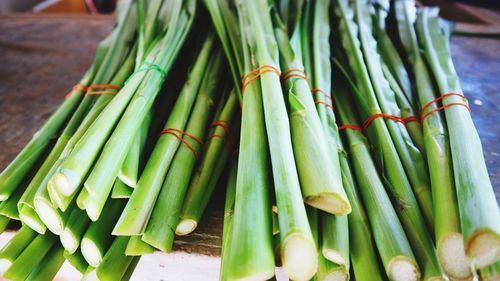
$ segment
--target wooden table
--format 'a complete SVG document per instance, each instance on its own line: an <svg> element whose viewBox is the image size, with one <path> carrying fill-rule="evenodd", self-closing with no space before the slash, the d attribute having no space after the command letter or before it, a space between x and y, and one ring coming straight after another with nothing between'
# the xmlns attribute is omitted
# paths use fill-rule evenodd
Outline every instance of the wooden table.
<svg viewBox="0 0 500 281"><path fill-rule="evenodd" d="M92 61L97 44L112 28L115 20L111 17L96 16L32 15L2 15L0 21L0 168L4 168L24 146L30 138L61 102L68 91L76 83ZM497 122L500 116L500 45L500 41L489 39L454 37L452 42L453 54L458 73L462 79L463 88L471 103L472 115L484 145L485 156L497 198L500 198L500 126ZM219 255L221 242L223 197L222 193L216 193L201 224L194 234L176 239L174 250L212 255Z"/></svg>

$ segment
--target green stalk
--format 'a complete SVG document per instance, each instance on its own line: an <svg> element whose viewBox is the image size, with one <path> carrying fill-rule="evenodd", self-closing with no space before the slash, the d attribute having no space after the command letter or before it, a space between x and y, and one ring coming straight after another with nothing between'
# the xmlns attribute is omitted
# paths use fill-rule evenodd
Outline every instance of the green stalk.
<svg viewBox="0 0 500 281"><path fill-rule="evenodd" d="M9 223L11 220L9 217L3 216L0 215L0 234L4 232L7 228L9 224Z"/></svg>
<svg viewBox="0 0 500 281"><path fill-rule="evenodd" d="M347 214L352 211L342 186L338 154L329 152L328 145L322 124L316 109L315 103L309 85L305 79L300 77L291 77L285 81L284 89L288 98L290 114L290 126L293 149L304 200L308 204L331 214L342 215ZM302 73L304 68L301 61L300 46L293 46L288 38L286 28L275 15L275 27L274 31L279 49L285 73L292 71ZM298 27L295 33L301 34ZM336 152L336 148L331 148Z"/></svg>
<svg viewBox="0 0 500 281"><path fill-rule="evenodd" d="M49 233L45 235L38 235L32 241L13 262L9 268L5 272L3 276L10 280L26 280L35 267L39 264L45 259L47 254L51 249L56 242L56 236Z"/></svg>
<svg viewBox="0 0 500 281"><path fill-rule="evenodd" d="M90 267L80 251L78 251L72 254L66 251L64 251L63 255L66 260L76 269L81 273L84 274L87 270Z"/></svg>
<svg viewBox="0 0 500 281"><path fill-rule="evenodd" d="M37 265L33 271L31 272L26 281L40 281L53 280L55 276L65 261L65 257L63 255L65 249L58 244L55 244L52 248L43 259L43 261Z"/></svg>
<svg viewBox="0 0 500 281"><path fill-rule="evenodd" d="M449 135L456 191L460 217L460 223L465 243L465 252L471 258L475 268L483 268L497 261L500 257L500 210L489 178L480 140L469 112L462 106L452 106L445 109L445 113ZM450 93L463 93L460 83L452 62L448 38L439 25L438 10L434 9L422 9L418 16L417 25L418 36L425 51L424 53L441 94ZM443 99L443 105L454 102L465 103L462 98L455 96L448 96Z"/></svg>
<svg viewBox="0 0 500 281"><path fill-rule="evenodd" d="M418 118L414 104L415 98L413 95L412 87L408 73L397 49L386 31L386 20L389 8L389 0L377 1L378 5L374 5L375 10L374 15L374 34L377 40L377 47L383 61L382 68L385 77L389 83L390 87L394 92L397 103L401 113L401 118L408 120L407 118ZM421 152L424 152L424 143L421 125L416 121L404 123L413 142Z"/></svg>
<svg viewBox="0 0 500 281"><path fill-rule="evenodd" d="M331 261L325 258L325 256L322 252L323 244L323 239L328 238L321 235L322 229L321 231L319 215L317 210L309 207L307 208L308 218L311 228L316 244L318 259L318 270L315 276L315 280L320 281L327 280L332 281L336 281L349 280L349 271L345 264L338 264Z"/></svg>
<svg viewBox="0 0 500 281"><path fill-rule="evenodd" d="M157 197L173 158L181 143L175 136L168 134L162 134L159 138L142 173L137 186L134 190L113 231L113 235L141 235L143 233ZM201 79L206 71L209 59L212 52L215 37L209 36L206 40L191 71L175 105L166 123L164 128L175 128L180 130L184 130L201 83Z"/></svg>
<svg viewBox="0 0 500 281"><path fill-rule="evenodd" d="M480 276L482 281L498 281L500 278L500 261L498 261L493 264L486 267L480 270L479 271Z"/></svg>
<svg viewBox="0 0 500 281"><path fill-rule="evenodd" d="M127 271L128 266L129 266L134 258L133 256L126 256L125 253L126 248L129 241L129 237L123 236L119 237L116 237L114 241L109 249L100 264L96 269L96 275L100 281L112 281L121 280Z"/></svg>
<svg viewBox="0 0 500 281"><path fill-rule="evenodd" d="M354 210L348 216L349 238L349 252L355 278L358 280L365 280L380 281L386 278L380 270L377 250L374 244L373 238L369 223L365 210L358 192L358 186L355 181L354 177L351 172L347 153L343 148L340 157L340 162L342 171L343 185L349 200Z"/></svg>
<svg viewBox="0 0 500 281"><path fill-rule="evenodd" d="M63 255L66 260L76 269L81 273L84 273L89 266L82 254L81 251L77 251L73 253L67 252L69 251L64 251Z"/></svg>
<svg viewBox="0 0 500 281"><path fill-rule="evenodd" d="M335 216L325 213L320 212L321 230L321 252L325 258L345 268L346 272L349 270L349 242L348 221L347 216Z"/></svg>
<svg viewBox="0 0 500 281"><path fill-rule="evenodd" d="M1 202L0 205L0 215L5 216L11 219L18 220L20 220L20 216L19 211L17 207L17 204L23 195L25 191L25 188L21 187L17 189L16 189L12 195L7 199L6 200ZM38 227L33 226L34 229L41 232L45 231L42 226Z"/></svg>
<svg viewBox="0 0 500 281"><path fill-rule="evenodd" d="M74 123L79 121L79 117L84 114L79 106L69 120L68 123L57 140L51 151L30 182L22 196L17 203L18 212L19 211L21 220L35 229L42 233L45 231L45 226L35 211L33 201L37 190L47 185L43 185L45 179L47 175L53 168L53 167L67 143L69 139L68 132ZM90 83L90 76L91 76L93 67L92 67L85 75L81 82L87 85ZM72 92L72 95L80 95L80 100L85 91Z"/></svg>
<svg viewBox="0 0 500 281"><path fill-rule="evenodd" d="M291 279L305 280L311 278L317 270L317 258L315 246L302 199L292 143L292 138L290 130L290 123L279 77L274 73L264 73L259 77L265 123L267 134L277 203L279 211L280 232L282 244L281 248L283 267ZM246 28L250 28L246 32L250 50L258 66L269 65L279 69L279 54L271 20L269 3L264 0L246 2L238 0L239 17L249 17L241 24Z"/></svg>
<svg viewBox="0 0 500 281"><path fill-rule="evenodd" d="M391 72L385 61L382 61L382 70L386 79L391 89L395 93L396 102L400 110L401 116L405 120L405 125L412 140L415 145L422 152L422 156L425 157L425 148L423 135L422 131L422 127L419 121L418 116L412 106L406 98L403 91L396 80L394 76ZM377 45L381 45L380 43Z"/></svg>
<svg viewBox="0 0 500 281"><path fill-rule="evenodd" d="M150 124L152 120L151 114L148 114L143 122L143 123L138 131L138 133L134 140L130 149L118 174L118 178L129 187L135 188L137 185L141 160L145 147L148 135Z"/></svg>
<svg viewBox="0 0 500 281"><path fill-rule="evenodd" d="M420 280L420 271L413 255L412 249L397 215L385 190L383 179L379 175L370 151L367 140L362 133L354 130L346 130L348 148L352 161L354 171L359 186L362 199L367 211L372 233L386 273L390 280ZM336 88L335 99L339 115L343 124L357 125L354 111L352 105L347 98L347 92L342 92L340 88ZM359 273L362 269L358 267L354 259L354 269ZM376 267L373 260L369 263L372 267ZM359 253L358 249L354 248L352 253Z"/></svg>
<svg viewBox="0 0 500 281"><path fill-rule="evenodd" d="M130 263L126 271L121 280L122 281L126 281L130 280L134 272L134 271L140 260L141 256L136 256L138 257L134 257Z"/></svg>
<svg viewBox="0 0 500 281"><path fill-rule="evenodd" d="M95 222L90 224L81 241L81 251L87 262L92 266L97 267L101 262L113 240L113 236L111 234L112 229L122 210L125 204L125 200L119 199L109 199L105 207L107 212Z"/></svg>
<svg viewBox="0 0 500 281"><path fill-rule="evenodd" d="M445 122L444 115L440 113L434 113L425 118L422 124L424 133L424 138L432 188L433 205L435 222L435 238L439 260L446 274L454 279L465 280L473 277L469 260L465 254L459 220L457 196L456 196L449 137ZM400 37L413 69L419 102L422 107L435 98L434 88L426 65L421 56L414 25L416 18L414 2L409 1L395 3L395 7ZM423 114L435 109L439 106L435 104L427 108Z"/></svg>
<svg viewBox="0 0 500 281"><path fill-rule="evenodd" d="M235 158L230 165L229 169L229 173L227 182L225 203L224 208L224 216L221 253L220 281L228 281L227 273L229 264L228 259L229 258L228 253L230 253L231 242L233 221L235 202L235 195L237 179L237 158Z"/></svg>
<svg viewBox="0 0 500 281"><path fill-rule="evenodd" d="M30 227L26 226L22 226L11 239L0 251L0 276L2 276L17 258L36 236L36 234Z"/></svg>
<svg viewBox="0 0 500 281"><path fill-rule="evenodd" d="M162 71L153 71L143 85L144 88L140 89L135 97L130 101L120 121L107 141L97 161L85 182L84 186L92 198L92 202L86 205L86 209L87 213L91 219L95 220L99 217L111 190L115 178L126 156L126 151L128 151L133 140L134 134L140 126L148 112L151 108L164 80L165 73L169 71L187 36L195 16L196 4L196 0L188 0L178 4L178 9L173 11L175 16L170 20L174 23L167 30L158 59L156 63ZM108 114L101 114L105 119L101 119L93 124L94 129L108 122L106 118ZM90 153L90 159L96 158L97 150ZM89 165L78 177L85 175L88 171ZM97 141L102 145L107 136ZM84 146L90 143L83 143ZM90 128L89 132L94 132ZM177 7L171 6L172 9Z"/></svg>
<svg viewBox="0 0 500 281"><path fill-rule="evenodd" d="M386 118L385 122L406 173L408 179L413 189L413 192L419 204L421 212L428 227L430 232L433 232L433 220L432 199L429 178L425 161L421 153L413 143L405 125ZM355 17L359 30L360 46L364 56L364 60L371 80L372 89L383 112L389 114L397 116L402 116L397 105L395 96L383 74L381 59L374 47L377 43L372 35L372 25L368 5L365 0L357 0L354 5Z"/></svg>
<svg viewBox="0 0 500 281"><path fill-rule="evenodd" d="M133 192L133 188L124 183L124 182L117 177L113 186L112 192L111 194L111 198L117 199L122 198L130 198Z"/></svg>
<svg viewBox="0 0 500 281"><path fill-rule="evenodd" d="M234 140L234 135L237 131L239 124L234 124L240 120L235 117L238 106L237 105L238 99L235 92L231 91L221 111L214 120L215 123L221 121L227 125L216 126L211 131L210 135L215 137L209 138L202 153L202 158L191 181L184 203L179 222L175 231L177 235L186 235L192 232L196 228L201 217L205 210L210 198L230 155ZM223 127L227 126L227 129Z"/></svg>
<svg viewBox="0 0 500 281"><path fill-rule="evenodd" d="M374 155L383 176L383 181L387 191L390 195L396 211L421 268L425 280L442 277L442 273L436 255L432 239L428 231L423 217L402 163L388 127L392 128L392 131L397 133L401 125L391 120L382 120L382 118L376 118L367 129L366 132L371 143L377 151ZM348 1L337 0L338 5L334 9L340 19L339 28L343 47L360 91L353 90L358 106L361 110L363 118L367 118L373 114L377 114L381 112L367 67L364 62L363 55L359 46L361 45L357 37L358 33L357 26L353 20L353 12L348 5ZM361 3L357 2L356 9L361 9ZM364 30L363 36L371 35Z"/></svg>
<svg viewBox="0 0 500 281"><path fill-rule="evenodd" d="M64 101L39 130L34 134L32 138L24 148L8 166L4 169L0 175L0 201L4 201L10 197L18 187L21 182L44 151L54 136L60 129L71 115L82 99L83 91L77 91ZM83 85L87 85L91 78L88 74L82 78L81 83Z"/></svg>
<svg viewBox="0 0 500 281"><path fill-rule="evenodd" d="M131 236L126 248L125 253L128 256L141 256L146 254L150 254L154 253L154 247L143 241L141 236L137 235L139 236Z"/></svg>
<svg viewBox="0 0 500 281"><path fill-rule="evenodd" d="M71 254L75 253L78 248L86 230L90 223L90 219L86 215L84 211L76 207L74 207L71 211L70 215L66 222L64 229L60 235L61 243L66 250Z"/></svg>
<svg viewBox="0 0 500 281"><path fill-rule="evenodd" d="M160 193L157 199L143 235L142 240L159 249L165 252L170 252L172 247L176 229L185 196L197 158L197 155L186 145L181 145L177 151L167 174ZM201 151L201 144L199 144L187 136L191 135L198 139L204 139L206 127L212 113L214 106L220 92L217 81L223 69L222 52L216 52L212 57L202 82L188 123L186 129L186 136L180 136L197 151Z"/></svg>

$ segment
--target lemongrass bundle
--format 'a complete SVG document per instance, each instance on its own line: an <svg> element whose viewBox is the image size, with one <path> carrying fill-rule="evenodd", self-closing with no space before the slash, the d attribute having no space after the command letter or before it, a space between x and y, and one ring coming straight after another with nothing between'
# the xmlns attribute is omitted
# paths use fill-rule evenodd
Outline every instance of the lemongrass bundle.
<svg viewBox="0 0 500 281"><path fill-rule="evenodd" d="M428 112L435 110L438 106L434 104L430 106L425 106L431 101L435 99L434 88L426 65L421 55L414 26L416 19L416 9L412 1L395 3L396 14L401 42L405 48L415 76L416 86L418 96L424 118L422 124L424 132L424 141L432 186L434 215L435 221L435 238L438 257L445 273L454 279L465 280L472 277L469 261L465 254L460 226L452 163L448 133L444 117L441 113L436 112L427 116Z"/></svg>
<svg viewBox="0 0 500 281"><path fill-rule="evenodd" d="M476 268L482 268L500 260L500 212L488 174L479 137L473 123L470 112L451 58L449 39L446 32L441 27L437 9L425 8L419 11L417 22L417 31L420 45L424 50L424 54L441 94L432 103L441 101L441 108L445 113L449 136L454 177L461 228L464 239L465 251L472 261Z"/></svg>

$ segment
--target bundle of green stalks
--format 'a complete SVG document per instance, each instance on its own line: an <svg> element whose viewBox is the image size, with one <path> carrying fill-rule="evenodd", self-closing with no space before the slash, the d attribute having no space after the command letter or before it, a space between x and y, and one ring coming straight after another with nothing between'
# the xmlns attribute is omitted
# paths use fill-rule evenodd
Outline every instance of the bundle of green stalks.
<svg viewBox="0 0 500 281"><path fill-rule="evenodd" d="M52 280L66 260L84 275L82 280L130 280L141 257L157 250L170 253L177 235L190 235L202 221L211 197L225 195L220 280L274 280L277 266L281 266L291 280L429 281L440 280L498 280L500 257L500 213L486 168L480 142L450 56L450 33L437 16L437 9L416 8L414 1L320 0L204 0L204 6L196 0L121 0L116 11L117 25L98 47L91 66L55 112L0 175L0 231L17 221L23 225L0 251L0 275L10 280Z"/></svg>

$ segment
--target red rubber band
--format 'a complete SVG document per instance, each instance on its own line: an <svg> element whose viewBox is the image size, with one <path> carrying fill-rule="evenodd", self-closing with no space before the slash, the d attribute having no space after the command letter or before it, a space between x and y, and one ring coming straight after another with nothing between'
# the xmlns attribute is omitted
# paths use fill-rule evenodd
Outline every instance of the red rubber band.
<svg viewBox="0 0 500 281"><path fill-rule="evenodd" d="M211 134L213 135L209 135L207 138L207 140L214 138L218 138L224 141L225 141L225 137L223 135L217 134Z"/></svg>
<svg viewBox="0 0 500 281"><path fill-rule="evenodd" d="M281 76L281 73L278 68L275 67L271 65L263 65L259 67L246 74L242 79L242 88L241 93L242 91L242 96L244 95L244 91L248 85L254 81L263 74L266 73L275 73L279 76Z"/></svg>
<svg viewBox="0 0 500 281"><path fill-rule="evenodd" d="M318 92L321 93L321 94L332 102L333 100L331 96L321 89L319 88L318 88L311 89L311 92L314 93Z"/></svg>
<svg viewBox="0 0 500 281"><path fill-rule="evenodd" d="M203 142L198 138L181 130L173 128L168 128L163 130L160 133L160 135L165 134L170 134L177 138L179 140L191 150L196 158L198 158L199 154L197 150L182 137L181 138L182 134L190 138L196 142L201 145L203 145ZM180 137L177 133L181 135Z"/></svg>
<svg viewBox="0 0 500 281"><path fill-rule="evenodd" d="M86 92L88 88L86 85L80 84L76 84L72 89L71 91L66 94L65 98L67 99L71 97L75 92L80 92L78 91Z"/></svg>
<svg viewBox="0 0 500 281"><path fill-rule="evenodd" d="M368 117L363 124L363 129L366 130L373 121L378 118L385 118L390 119L394 121L399 122L403 124L405 124L402 118L397 116L383 113L376 113L378 114L374 114Z"/></svg>
<svg viewBox="0 0 500 281"><path fill-rule="evenodd" d="M467 98L462 94L456 93L445 93L437 98L428 102L421 108L420 112L421 118L420 122L423 123L425 119L426 118L430 115L434 113L445 109L452 106L461 106L465 107L470 113L471 109L467 103L459 102L455 102L447 103L428 112L424 114L423 114L426 109L433 104L447 97L452 96L456 96L460 97L466 101L464 102L467 102Z"/></svg>
<svg viewBox="0 0 500 281"><path fill-rule="evenodd" d="M338 129L339 131L347 129L351 129L353 130L362 132L363 130L363 128L357 125L349 124L345 124L347 125L342 125L338 127Z"/></svg>
<svg viewBox="0 0 500 281"><path fill-rule="evenodd" d="M103 95L107 94L112 95L116 95L116 92L120 90L122 88L120 87L115 85L109 84L95 84L97 85L92 85L87 88L86 95ZM117 91L107 90L101 90L103 89L113 89ZM92 91L95 89L101 89L98 91Z"/></svg>
<svg viewBox="0 0 500 281"><path fill-rule="evenodd" d="M321 104L329 108L333 111L335 111L334 107L332 107L334 106L326 102L320 101L315 101L315 104Z"/></svg>
<svg viewBox="0 0 500 281"><path fill-rule="evenodd" d="M299 69L291 69L287 71L281 76L281 80L284 81L285 81L290 78L294 77L301 78L308 81L306 73L303 70Z"/></svg>
<svg viewBox="0 0 500 281"><path fill-rule="evenodd" d="M414 122L420 123L420 120L415 116L410 116L405 118L404 117L403 121L405 125L409 123Z"/></svg>
<svg viewBox="0 0 500 281"><path fill-rule="evenodd" d="M219 126L223 128L226 133L227 134L229 135L230 134L230 130L229 127L230 123L224 120L220 120L215 122L214 122L209 126L211 127L215 127Z"/></svg>

